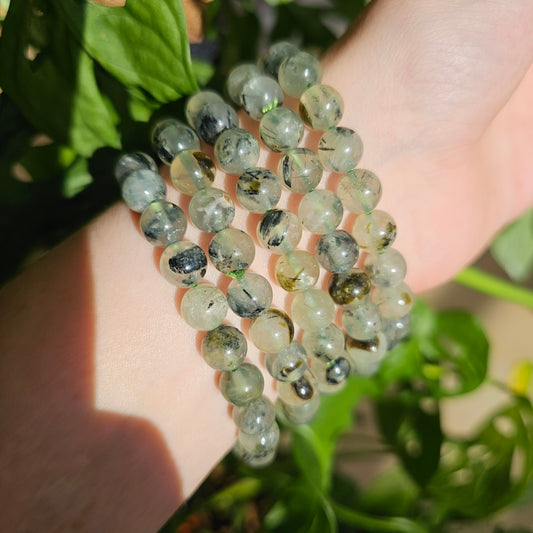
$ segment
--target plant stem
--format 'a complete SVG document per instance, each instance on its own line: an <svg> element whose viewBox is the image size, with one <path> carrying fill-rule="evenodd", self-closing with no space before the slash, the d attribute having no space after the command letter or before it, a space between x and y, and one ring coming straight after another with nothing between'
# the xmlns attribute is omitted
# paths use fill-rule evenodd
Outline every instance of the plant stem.
<svg viewBox="0 0 533 533"><path fill-rule="evenodd" d="M527 289L514 284L487 273L475 267L467 267L457 274L454 279L458 283L486 294L533 308L533 292Z"/></svg>

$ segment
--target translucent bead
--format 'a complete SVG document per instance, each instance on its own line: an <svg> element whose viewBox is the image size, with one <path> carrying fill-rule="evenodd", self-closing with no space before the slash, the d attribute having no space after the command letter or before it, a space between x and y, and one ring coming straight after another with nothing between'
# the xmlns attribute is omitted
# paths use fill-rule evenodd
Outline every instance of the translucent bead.
<svg viewBox="0 0 533 533"><path fill-rule="evenodd" d="M241 433L252 435L256 435L265 432L271 427L275 420L275 409L272 403L265 395L249 402L243 406L235 406L232 415L235 424Z"/></svg>
<svg viewBox="0 0 533 533"><path fill-rule="evenodd" d="M387 338L389 351L391 349L409 334L411 327L411 318L410 313L402 317L394 319L383 320L382 323L383 332Z"/></svg>
<svg viewBox="0 0 533 533"><path fill-rule="evenodd" d="M245 83L242 89L241 99L244 110L255 120L260 120L265 114L283 104L283 93L277 81L269 76L261 75L250 79Z"/></svg>
<svg viewBox="0 0 533 533"><path fill-rule="evenodd" d="M168 118L156 124L152 132L152 144L154 149L161 161L168 165L170 165L177 154L184 150L200 151L200 143L197 135L191 128L173 118Z"/></svg>
<svg viewBox="0 0 533 533"><path fill-rule="evenodd" d="M250 326L249 334L252 341L259 350L268 353L275 353L279 352L288 346L293 339L294 333L294 328L291 318L285 313L276 309L269 309L259 317L254 319Z"/></svg>
<svg viewBox="0 0 533 533"><path fill-rule="evenodd" d="M215 158L220 168L229 173L239 175L256 165L259 157L259 144L253 135L245 129L235 128L223 132L218 138L215 144L214 150Z"/></svg>
<svg viewBox="0 0 533 533"><path fill-rule="evenodd" d="M290 211L283 209L273 209L263 215L257 227L257 235L259 243L265 248L274 253L281 254L290 252L297 246L301 238L302 232L301 224L297 216Z"/></svg>
<svg viewBox="0 0 533 533"><path fill-rule="evenodd" d="M261 397L263 392L264 384L264 380L260 371L255 365L248 363L243 363L234 371L222 373L219 386L224 397L230 402L238 406L242 406Z"/></svg>
<svg viewBox="0 0 533 533"><path fill-rule="evenodd" d="M348 307L357 304L367 296L371 290L371 283L368 275L359 269L354 268L344 273L333 274L330 278L328 285L328 292L335 303L343 307Z"/></svg>
<svg viewBox="0 0 533 533"><path fill-rule="evenodd" d="M327 270L331 272L340 273L350 270L357 261L359 253L359 248L354 238L347 232L343 230L336 230L320 237L315 245L315 254L319 263Z"/></svg>
<svg viewBox="0 0 533 533"><path fill-rule="evenodd" d="M257 456L245 450L238 440L233 447L232 451L237 458L245 464L252 468L263 468L268 466L273 463L275 459L277 450L273 449L266 453L258 455Z"/></svg>
<svg viewBox="0 0 533 533"><path fill-rule="evenodd" d="M304 127L303 123L299 116L292 110L285 107L278 107L265 114L260 122L259 131L262 141L267 147L276 152L280 152L297 147L303 137Z"/></svg>
<svg viewBox="0 0 533 533"><path fill-rule="evenodd" d="M314 417L320 405L320 395L318 389L318 384L313 374L308 369L301 378L294 382L278 382L278 394L283 410L289 421L295 424L304 424L310 422Z"/></svg>
<svg viewBox="0 0 533 533"><path fill-rule="evenodd" d="M205 152L185 150L179 153L174 159L170 168L170 174L172 182L177 189L187 195L192 196L199 190L211 187L215 177L215 166L211 158Z"/></svg>
<svg viewBox="0 0 533 533"><path fill-rule="evenodd" d="M347 335L346 340L346 351L353 373L357 375L366 376L374 375L378 371L387 352L387 340L382 331L376 337L369 341L361 341L353 339Z"/></svg>
<svg viewBox="0 0 533 533"><path fill-rule="evenodd" d="M322 235L334 231L341 221L343 214L343 208L340 200L335 193L328 190L313 190L305 195L300 202L298 212L299 217L304 227L312 233Z"/></svg>
<svg viewBox="0 0 533 533"><path fill-rule="evenodd" d="M282 62L287 58L298 53L299 49L291 43L282 41L273 44L259 60L259 66L267 73L277 78L279 69Z"/></svg>
<svg viewBox="0 0 533 533"><path fill-rule="evenodd" d="M326 361L337 359L344 351L345 345L345 339L344 334L336 324L331 323L325 328L313 331L304 331L302 339L302 343L311 355L317 358L323 359Z"/></svg>
<svg viewBox="0 0 533 533"><path fill-rule="evenodd" d="M319 392L325 394L333 394L343 389L350 374L351 369L351 365L347 357L340 356L334 360L327 360L315 358L311 358L311 368L316 379Z"/></svg>
<svg viewBox="0 0 533 533"><path fill-rule="evenodd" d="M193 128L195 128L196 117L205 105L212 105L216 103L224 103L223 99L217 92L206 90L204 91L200 91L189 97L185 107L185 112L187 123Z"/></svg>
<svg viewBox="0 0 533 533"><path fill-rule="evenodd" d="M181 208L174 204L164 200L151 202L143 212L140 221L141 230L149 242L155 246L166 248L170 243L181 241L187 229L187 220L185 215Z"/></svg>
<svg viewBox="0 0 533 533"><path fill-rule="evenodd" d="M325 168L334 172L347 172L355 168L361 159L363 152L363 145L360 136L354 131L348 128L342 127L335 127L328 130L323 134L319 142L318 153L320 160Z"/></svg>
<svg viewBox="0 0 533 533"><path fill-rule="evenodd" d="M294 321L304 330L318 330L326 327L333 321L335 310L333 302L327 292L317 289L310 289L304 292L297 293L292 303L291 310Z"/></svg>
<svg viewBox="0 0 533 533"><path fill-rule="evenodd" d="M239 124L238 117L235 110L230 105L223 101L206 104L200 109L195 118L195 129L201 139L208 144L213 145L220 134L228 129L237 128Z"/></svg>
<svg viewBox="0 0 533 533"><path fill-rule="evenodd" d="M273 353L266 355L265 364L272 377L279 381L284 381L291 382L299 379L304 373L307 367L307 353L304 347L298 341L293 341L289 346L277 353Z"/></svg>
<svg viewBox="0 0 533 533"><path fill-rule="evenodd" d="M352 234L360 247L380 253L384 251L392 245L396 237L397 229L394 219L386 212L379 210L375 210L371 213L358 215L354 223L352 230Z"/></svg>
<svg viewBox="0 0 533 533"><path fill-rule="evenodd" d="M287 292L293 292L304 291L314 286L318 279L320 271L318 263L314 256L307 251L299 250L295 250L278 258L275 267L275 276L280 286Z"/></svg>
<svg viewBox="0 0 533 533"><path fill-rule="evenodd" d="M148 169L138 169L130 173L123 182L121 190L122 197L130 209L136 212L141 213L151 202L165 199L166 191L165 182L158 173Z"/></svg>
<svg viewBox="0 0 533 533"><path fill-rule="evenodd" d="M377 176L373 172L362 169L355 169L345 174L341 179L337 187L337 194L343 203L344 208L348 211L357 214L369 213L374 210L381 198L382 191L381 184Z"/></svg>
<svg viewBox="0 0 533 533"><path fill-rule="evenodd" d="M325 85L314 85L306 90L301 96L299 106L299 113L302 119L310 128L320 131L324 131L338 123L342 117L343 111L343 100L339 93L332 87Z"/></svg>
<svg viewBox="0 0 533 533"><path fill-rule="evenodd" d="M196 330L203 331L211 330L219 326L225 318L228 306L224 293L216 287L209 285L198 285L186 291L181 303L181 312L182 316L187 323Z"/></svg>
<svg viewBox="0 0 533 533"><path fill-rule="evenodd" d="M122 155L117 161L114 170L114 174L117 181L120 186L131 172L142 169L148 169L157 173L158 169L157 165L151 157L143 152L133 152Z"/></svg>
<svg viewBox="0 0 533 533"><path fill-rule="evenodd" d="M213 236L209 246L209 258L217 270L226 274L237 272L248 269L253 261L255 254L255 247L253 241L249 235L241 230L231 228L227 228L220 231Z"/></svg>
<svg viewBox="0 0 533 533"><path fill-rule="evenodd" d="M372 301L376 303L379 308L381 314L384 319L394 319L403 317L411 311L414 301L413 293L406 283L403 282L394 287L375 287L371 296Z"/></svg>
<svg viewBox="0 0 533 533"><path fill-rule="evenodd" d="M241 331L234 327L227 325L221 325L207 332L202 341L201 352L204 359L209 366L217 370L224 371L232 371L239 367L245 359L247 352L247 342L245 337Z"/></svg>
<svg viewBox="0 0 533 533"><path fill-rule="evenodd" d="M281 196L281 185L279 180L275 174L268 169L256 167L248 170L239 177L236 188L236 193L237 199L243 207L254 213L262 214L276 206Z"/></svg>
<svg viewBox="0 0 533 533"><path fill-rule="evenodd" d="M381 329L381 318L379 310L376 304L369 300L365 300L357 305L343 311L342 316L342 324L347 334L354 339L363 340L369 340L375 337Z"/></svg>
<svg viewBox="0 0 533 533"><path fill-rule="evenodd" d="M284 60L279 67L278 76L279 83L284 92L294 97L300 97L306 89L320 81L322 72L319 60L310 54L301 51L296 54L292 55Z"/></svg>
<svg viewBox="0 0 533 533"><path fill-rule="evenodd" d="M260 433L254 434L249 434L239 431L237 444L241 451L241 456L244 461L255 466L264 466L264 463L259 461L271 461L271 454L276 452L279 441L280 433L278 424L274 421L269 428Z"/></svg>
<svg viewBox="0 0 533 533"><path fill-rule="evenodd" d="M188 241L181 241L170 244L164 251L160 259L160 270L164 278L171 283L181 288L188 288L197 285L206 274L207 266L207 259L202 249L198 246Z"/></svg>
<svg viewBox="0 0 533 533"><path fill-rule="evenodd" d="M226 228L232 223L235 213L235 208L233 202L230 197L226 192L216 188L208 188L196 192L192 198L189 207L189 215L192 223L201 230L208 233L214 233Z"/></svg>
<svg viewBox="0 0 533 533"><path fill-rule="evenodd" d="M304 194L313 190L319 183L322 177L323 169L318 157L312 150L305 148L295 148L287 150L278 163L278 176L283 179L283 184L293 192L300 194Z"/></svg>
<svg viewBox="0 0 533 533"><path fill-rule="evenodd" d="M268 280L262 276L254 273L246 272L241 276L234 279L230 284L227 290L227 297L228 303L233 312L239 316L245 318L256 318L265 312L271 306L273 294L272 288Z"/></svg>
<svg viewBox="0 0 533 533"><path fill-rule="evenodd" d="M390 248L379 254L369 253L364 260L364 268L371 279L374 285L386 287L393 287L400 284L405 277L407 269L406 263L401 253L394 249Z"/></svg>
<svg viewBox="0 0 533 533"><path fill-rule="evenodd" d="M262 75L261 69L256 65L252 63L246 63L239 65L232 69L229 74L226 82L226 86L229 96L234 103L240 106L242 105L242 99L241 101L243 87L251 78Z"/></svg>

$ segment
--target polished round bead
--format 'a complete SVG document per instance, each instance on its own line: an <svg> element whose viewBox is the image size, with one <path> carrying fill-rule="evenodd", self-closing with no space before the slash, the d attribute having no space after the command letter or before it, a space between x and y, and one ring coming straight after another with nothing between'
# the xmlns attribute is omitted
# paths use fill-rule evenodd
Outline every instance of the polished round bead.
<svg viewBox="0 0 533 533"><path fill-rule="evenodd" d="M388 349L390 350L410 333L411 327L411 315L409 314L399 318L393 319L382 320L382 328L388 342Z"/></svg>
<svg viewBox="0 0 533 533"><path fill-rule="evenodd" d="M298 341L293 341L289 346L277 353L266 354L265 364L272 377L279 381L284 381L291 382L299 379L304 373L307 367L307 353L304 347Z"/></svg>
<svg viewBox="0 0 533 533"><path fill-rule="evenodd" d="M234 103L242 107L242 93L244 85L252 78L262 75L261 69L256 65L252 63L244 63L233 68L230 72L227 79L226 84L227 91L229 96Z"/></svg>
<svg viewBox="0 0 533 533"><path fill-rule="evenodd" d="M373 253L369 253L364 260L364 268L371 279L374 285L386 287L393 287L399 285L405 277L407 269L406 263L401 253L394 249L390 248L379 254Z"/></svg>
<svg viewBox="0 0 533 533"><path fill-rule="evenodd" d="M414 303L414 297L412 292L406 283L403 282L394 287L375 287L371 296L371 300L376 303L379 308L381 314L384 319L394 319L403 317L410 312Z"/></svg>
<svg viewBox="0 0 533 533"><path fill-rule="evenodd" d="M342 314L342 322L344 329L348 335L355 339L362 340L369 340L375 337L381 329L381 318L379 310L376 304L369 300L364 300L357 305L344 310Z"/></svg>
<svg viewBox="0 0 533 533"><path fill-rule="evenodd" d="M348 211L357 214L369 213L374 210L381 198L382 191L379 179L373 172L363 169L356 169L346 173L339 182L337 188L337 194L343 203L344 208Z"/></svg>
<svg viewBox="0 0 533 533"><path fill-rule="evenodd" d="M147 154L143 152L133 152L122 155L117 161L114 170L115 178L120 186L124 181L133 171L143 169L148 169L158 173L158 167L154 160Z"/></svg>
<svg viewBox="0 0 533 533"><path fill-rule="evenodd" d="M243 458L246 462L247 454L249 454L256 461L260 459L269 459L271 454L276 451L279 442L280 432L278 424L274 421L270 427L259 433L251 434L239 431L237 443L243 452Z"/></svg>
<svg viewBox="0 0 533 533"><path fill-rule="evenodd" d="M324 131L331 127L336 126L342 117L343 111L343 100L339 93L332 87L325 85L314 85L306 90L301 96L299 106L299 113L302 119L310 128L320 131Z"/></svg>
<svg viewBox="0 0 533 533"><path fill-rule="evenodd" d="M333 301L327 292L317 289L310 289L304 292L297 293L292 303L291 310L294 321L304 330L318 330L326 327L333 321L335 310Z"/></svg>
<svg viewBox="0 0 533 533"><path fill-rule="evenodd" d="M372 251L379 253L383 252L391 246L396 238L397 232L396 224L392 216L385 212L380 210L375 210L371 213L358 215L354 223L352 230L352 234L360 247Z"/></svg>
<svg viewBox="0 0 533 533"><path fill-rule="evenodd" d="M230 197L226 192L216 188L208 188L196 192L192 198L189 207L189 215L192 223L201 230L208 233L214 233L226 228L232 223L235 213L235 208L233 202Z"/></svg>
<svg viewBox="0 0 533 533"><path fill-rule="evenodd" d="M216 269L225 274L229 274L245 270L249 268L255 256L255 247L253 241L249 235L242 230L231 228L227 228L220 231L213 236L209 246L209 257Z"/></svg>
<svg viewBox="0 0 533 533"><path fill-rule="evenodd" d="M187 225L187 220L185 215L181 208L174 204L165 200L161 200L150 203L143 211L140 221L141 230L147 239L152 245L165 248L170 244L176 242L181 241L186 231Z"/></svg>
<svg viewBox="0 0 533 533"><path fill-rule="evenodd" d="M287 292L295 292L304 291L314 286L318 279L320 271L318 263L314 256L308 252L301 250L295 250L284 255L281 255L278 259L275 266L275 276L280 286Z"/></svg>
<svg viewBox="0 0 533 533"><path fill-rule="evenodd" d="M278 163L278 175L282 179L282 183L290 190L295 193L304 194L313 190L319 183L322 177L323 169L318 157L312 150L305 148L294 148L286 151Z"/></svg>
<svg viewBox="0 0 533 533"><path fill-rule="evenodd" d="M177 189L187 195L192 196L199 190L211 187L215 177L215 166L211 158L205 152L186 150L179 153L174 159L170 167L170 174L172 182Z"/></svg>
<svg viewBox="0 0 533 533"><path fill-rule="evenodd" d="M268 310L272 302L273 295L272 288L268 280L262 276L254 273L247 272L242 275L232 280L227 290L227 296L228 304L235 314L244 318L255 318L261 315Z"/></svg>
<svg viewBox="0 0 533 533"><path fill-rule="evenodd" d="M219 385L222 393L226 400L238 406L244 406L249 402L257 399L262 396L264 385L264 379L259 369L254 365L250 363L242 363L236 370L222 373Z"/></svg>
<svg viewBox="0 0 533 533"><path fill-rule="evenodd" d="M259 65L262 69L273 77L277 78L279 69L282 62L287 58L300 52L299 49L290 42L280 41L281 42L274 43L262 56L259 60Z"/></svg>
<svg viewBox="0 0 533 533"><path fill-rule="evenodd" d="M361 300L365 299L371 290L371 282L369 276L360 269L354 268L346 272L333 274L330 278L328 285L328 291L331 297L336 304L343 307L349 307L353 305L357 305Z"/></svg>
<svg viewBox="0 0 533 533"><path fill-rule="evenodd" d="M332 323L325 328L313 331L304 331L302 342L308 352L315 357L327 361L336 359L344 352L345 344L345 339L344 334L339 327Z"/></svg>
<svg viewBox="0 0 533 533"><path fill-rule="evenodd" d="M209 285L198 285L186 291L182 299L181 306L181 312L182 316L187 323L196 330L203 331L211 330L219 326L226 316L228 305L224 293L216 287Z"/></svg>
<svg viewBox="0 0 533 533"><path fill-rule="evenodd" d="M153 129L152 134L152 144L154 149L161 161L168 165L170 165L177 154L185 150L200 151L200 142L194 130L177 120L172 118L167 118L157 123Z"/></svg>
<svg viewBox="0 0 533 533"><path fill-rule="evenodd" d="M283 93L277 81L269 76L261 75L250 79L243 85L241 99L244 110L255 120L260 120L265 114L283 104Z"/></svg>
<svg viewBox="0 0 533 533"><path fill-rule="evenodd" d="M166 191L166 186L164 181L158 173L148 169L139 169L131 172L124 181L121 188L122 197L130 209L136 212L141 213L151 202L165 199Z"/></svg>
<svg viewBox="0 0 533 533"><path fill-rule="evenodd" d="M281 185L277 176L268 169L256 167L248 170L239 177L236 188L236 197L240 204L251 212L261 214L275 207L281 196Z"/></svg>
<svg viewBox="0 0 533 533"><path fill-rule="evenodd" d="M357 261L359 253L359 248L354 238L347 232L343 230L336 230L320 237L315 245L315 254L319 263L327 270L331 272L340 273L350 270Z"/></svg>
<svg viewBox="0 0 533 533"><path fill-rule="evenodd" d="M348 128L342 127L335 127L327 130L322 136L319 142L318 153L320 160L325 168L334 172L341 173L347 172L355 168L361 159L363 152L363 145L360 136L354 131Z"/></svg>
<svg viewBox="0 0 533 533"><path fill-rule="evenodd" d="M343 214L343 206L336 194L328 190L321 189L319 190L314 190L306 194L302 199L299 205L298 214L303 226L309 231L314 234L322 235L333 232L341 222Z"/></svg>
<svg viewBox="0 0 533 533"><path fill-rule="evenodd" d="M185 109L186 120L190 127L195 128L196 118L204 106L224 102L223 98L217 93L213 91L206 90L204 91L200 91L189 97L186 104Z"/></svg>
<svg viewBox="0 0 533 533"><path fill-rule="evenodd" d="M319 60L315 57L308 53L302 51L288 57L280 64L278 75L279 83L284 92L291 96L299 98L306 89L320 81L322 75L322 71Z"/></svg>
<svg viewBox="0 0 533 533"><path fill-rule="evenodd" d="M302 120L295 112L288 108L284 107L278 107L265 114L260 122L259 131L262 141L267 147L276 152L282 152L292 148L296 148L303 137L304 127Z"/></svg>
<svg viewBox="0 0 533 533"><path fill-rule="evenodd" d="M235 424L240 432L251 435L256 435L265 432L271 427L275 420L275 408L271 401L265 395L251 401L243 406L235 406L233 410L232 415Z"/></svg>
<svg viewBox="0 0 533 533"><path fill-rule="evenodd" d="M204 359L209 366L217 370L224 371L232 371L239 367L243 362L247 353L247 342L245 337L241 331L234 327L227 325L221 325L207 332L202 341L201 352Z"/></svg>
<svg viewBox="0 0 533 533"><path fill-rule="evenodd" d="M273 209L263 215L257 227L257 235L259 243L265 248L274 253L281 254L290 252L297 246L301 238L302 232L301 224L297 216L290 211L283 209Z"/></svg>
<svg viewBox="0 0 533 533"><path fill-rule="evenodd" d="M285 313L276 309L269 309L259 317L254 319L250 326L249 332L250 338L256 347L261 351L268 353L276 353L287 347L293 339L294 333L294 326L290 317Z"/></svg>
<svg viewBox="0 0 533 533"><path fill-rule="evenodd" d="M188 241L181 241L170 244L164 251L160 259L160 270L164 278L171 283L181 288L188 288L197 285L206 274L207 266L207 259L205 254L200 247Z"/></svg>
<svg viewBox="0 0 533 533"><path fill-rule="evenodd" d="M201 139L208 144L213 145L220 134L228 129L237 128L239 124L237 113L230 105L223 101L204 105L199 111L195 118L195 129Z"/></svg>
<svg viewBox="0 0 533 533"><path fill-rule="evenodd" d="M323 394L331 394L336 393L344 388L351 371L351 365L347 357L340 356L333 360L325 360L311 357L311 369L315 375L319 392Z"/></svg>
<svg viewBox="0 0 533 533"><path fill-rule="evenodd" d="M220 168L229 173L239 175L256 165L259 157L259 144L253 135L245 129L235 128L223 132L218 138L215 144L214 150L215 158Z"/></svg>
<svg viewBox="0 0 533 533"><path fill-rule="evenodd" d="M273 463L275 459L277 450L273 449L268 452L255 455L255 454L249 452L245 449L243 447L238 440L237 440L232 449L232 451L238 460L254 469L266 467Z"/></svg>
<svg viewBox="0 0 533 533"><path fill-rule="evenodd" d="M294 382L278 382L278 394L283 411L289 421L295 424L304 424L310 422L314 417L320 405L320 397L317 380L308 369L303 376Z"/></svg>
<svg viewBox="0 0 533 533"><path fill-rule="evenodd" d="M366 376L374 375L378 371L387 352L387 340L382 331L376 337L368 341L362 341L354 339L348 336L346 338L346 354L351 366L352 372L357 375Z"/></svg>

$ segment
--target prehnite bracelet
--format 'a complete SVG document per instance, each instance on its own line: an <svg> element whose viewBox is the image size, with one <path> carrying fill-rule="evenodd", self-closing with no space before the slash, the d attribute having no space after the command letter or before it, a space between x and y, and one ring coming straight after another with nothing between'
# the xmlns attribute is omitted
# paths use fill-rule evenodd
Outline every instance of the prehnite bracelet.
<svg viewBox="0 0 533 533"><path fill-rule="evenodd" d="M171 117L158 123L152 133L153 148L163 163L170 165L171 182L181 192L192 197L188 212L191 222L202 231L213 234L206 254L198 245L184 240L188 220L181 208L165 200L166 187L153 159L142 151L123 155L116 165L115 174L128 207L141 214L141 230L151 244L164 248L159 266L168 282L187 290L181 302L181 315L190 326L206 332L201 345L202 356L211 367L222 372L219 386L226 399L234 405L233 417L239 431L234 451L250 466L265 466L274 459L279 438L274 406L263 394L264 381L260 369L246 361L247 339L239 329L223 323L229 306L237 316L251 320L248 337L265 356L266 370L277 380L278 402L286 418L293 423L309 423L319 407L319 393L331 393L343 388L350 373L369 376L376 373L387 351L409 333L412 293L403 281L407 265L399 252L391 248L397 232L393 217L375 208L381 198L381 184L374 172L356 167L364 151L360 137L351 129L337 126L343 114L343 100L334 88L320 84L321 68L318 59L285 42L274 44L257 63L238 65L229 75L226 89L231 99L257 121L262 142L272 151L282 153L276 173L256 166L259 156L259 142L250 132L240 128L236 111L214 91L202 91L189 98L185 110L188 126ZM273 291L268 278L248 271L255 255L255 244L247 232L231 227L236 209L228 192L212 187L216 166L209 156L200 150L200 140L214 146L215 161L223 171L238 176L235 195L242 207L262 216L257 226L257 242L279 256L275 268L275 279L284 290L295 294L291 308L292 318L303 331L301 342L294 340L295 327L289 314L271 307ZM207 271L207 255L215 269L233 278L225 295L219 288L201 282ZM317 152L299 147L305 126L323 132ZM301 197L297 214L277 206L283 186ZM317 189L325 169L341 175L336 194L326 189ZM314 254L297 249L303 228L318 236ZM351 233L339 228L345 210L357 215ZM299 115L282 105L283 92L299 99ZM316 288L321 266L330 273L327 292ZM335 304L342 308L342 329L334 324ZM359 268L355 267L362 249L366 253Z"/></svg>

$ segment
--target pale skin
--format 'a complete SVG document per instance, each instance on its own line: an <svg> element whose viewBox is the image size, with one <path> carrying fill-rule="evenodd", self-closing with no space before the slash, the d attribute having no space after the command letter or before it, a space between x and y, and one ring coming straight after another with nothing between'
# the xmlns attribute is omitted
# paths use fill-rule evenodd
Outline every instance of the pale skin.
<svg viewBox="0 0 533 533"><path fill-rule="evenodd" d="M122 205L116 205L21 275L1 291L0 356L0 492L2 504L1 531L156 531L194 490L236 439L228 407L218 391L216 373L205 364L198 353L199 334L183 323L178 311L180 296L158 273L157 256L136 229L138 220ZM325 82L339 89L347 108L342 124L357 129L366 144L362 165L375 171L382 179L384 194L380 207L392 213L400 228L396 246L409 262L408 281L415 291L437 286L470 262L480 253L498 229L533 204L533 173L530 155L533 136L533 2L525 1L377 0L360 25L323 61ZM258 249L252 270L269 276L273 256ZM251 232L257 220L238 210L234 226ZM186 238L205 246L209 239L189 227ZM285 308L291 300L275 288L274 305ZM235 180L218 173L216 186L231 188ZM225 288L229 282L218 278L212 271L207 278ZM264 151L261 160L270 166L276 160ZM257 350L250 345L250 360L260 360ZM229 323L245 324L229 316ZM181 202L175 192L169 198Z"/></svg>

